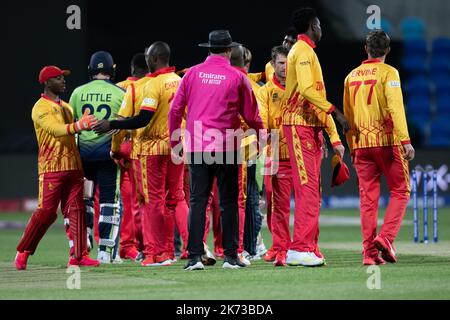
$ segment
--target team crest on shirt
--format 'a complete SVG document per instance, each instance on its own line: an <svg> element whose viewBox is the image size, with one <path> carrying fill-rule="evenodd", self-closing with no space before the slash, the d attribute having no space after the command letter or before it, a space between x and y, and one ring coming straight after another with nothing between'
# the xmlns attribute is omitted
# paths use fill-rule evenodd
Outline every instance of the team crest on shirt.
<svg viewBox="0 0 450 320"><path fill-rule="evenodd" d="M150 98L145 98L143 101L143 105L150 106L154 106L156 105L156 101L154 99Z"/></svg>
<svg viewBox="0 0 450 320"><path fill-rule="evenodd" d="M400 81L389 81L388 85L390 86L388 87L397 88L401 87Z"/></svg>

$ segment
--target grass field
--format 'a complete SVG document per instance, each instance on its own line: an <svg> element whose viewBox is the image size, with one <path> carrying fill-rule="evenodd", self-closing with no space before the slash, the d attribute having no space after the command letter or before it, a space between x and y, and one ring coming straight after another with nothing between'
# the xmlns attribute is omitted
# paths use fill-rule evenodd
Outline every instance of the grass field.
<svg viewBox="0 0 450 320"><path fill-rule="evenodd" d="M185 262L179 261L170 267L145 268L136 263L127 261L120 265L111 265L81 270L81 290L68 290L66 284L69 275L66 268L68 248L61 217L45 236L34 256L30 257L28 270L21 272L16 271L13 266L16 246L22 233L22 229L0 229L0 299L178 299L183 300L198 299L202 300L229 299L237 300L272 299L298 300L303 299L450 299L450 209L441 209L440 214L440 240L438 244L413 244L411 210L408 211L397 241L398 264L381 266L381 290L371 290L367 289L368 269L362 266L360 229L358 223L358 212L354 210L322 210L323 220L320 237L320 245L327 261L327 266L319 268L289 267L275 269L272 265L261 260L253 262L251 267L239 270L223 270L221 261L204 271L186 272L182 268ZM26 222L30 213L0 213L0 221ZM270 236L267 229L262 229L266 247L270 245ZM333 221L345 221L338 224Z"/></svg>

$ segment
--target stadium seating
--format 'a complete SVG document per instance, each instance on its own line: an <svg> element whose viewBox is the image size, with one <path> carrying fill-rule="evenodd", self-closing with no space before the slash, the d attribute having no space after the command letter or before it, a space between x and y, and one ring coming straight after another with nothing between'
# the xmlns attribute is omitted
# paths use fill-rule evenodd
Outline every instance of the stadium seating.
<svg viewBox="0 0 450 320"><path fill-rule="evenodd" d="M448 38L438 38L433 41L433 53L440 54L449 55L450 53L450 39Z"/></svg>
<svg viewBox="0 0 450 320"><path fill-rule="evenodd" d="M404 40L404 51L405 56L411 56L409 55L419 56L425 58L428 54L428 48L427 43L425 39L413 39L409 40Z"/></svg>
<svg viewBox="0 0 450 320"><path fill-rule="evenodd" d="M408 95L419 94L431 96L431 88L429 79L423 75L419 75L409 78L406 82L406 84L405 89Z"/></svg>
<svg viewBox="0 0 450 320"><path fill-rule="evenodd" d="M404 56L403 61L403 66L404 70L408 72L409 75L416 75L421 74L423 75L427 73L427 65L426 60L424 57L418 56Z"/></svg>
<svg viewBox="0 0 450 320"><path fill-rule="evenodd" d="M430 70L432 74L436 74L449 73L450 71L450 56L446 55L438 54L440 55L434 54L432 55L430 66Z"/></svg>
<svg viewBox="0 0 450 320"><path fill-rule="evenodd" d="M412 39L404 41L404 50L403 67L410 75L425 74L428 68L427 63L428 50L427 45L425 39Z"/></svg>
<svg viewBox="0 0 450 320"><path fill-rule="evenodd" d="M411 117L420 117L421 121L420 122L428 121L431 117L430 98L429 94L415 94L413 95L409 95L407 106L407 114ZM421 123L416 123L419 125Z"/></svg>
<svg viewBox="0 0 450 320"><path fill-rule="evenodd" d="M431 133L428 141L428 145L432 147L446 147L450 146L450 129L449 122L448 118L440 117L440 118L436 120L431 123Z"/></svg>
<svg viewBox="0 0 450 320"><path fill-rule="evenodd" d="M403 20L401 24L401 28L404 40L403 47L403 55L402 66L406 74L404 90L406 94L405 101L408 121L414 129L420 131L420 135L424 137L427 145L431 147L450 147L450 127L449 123L450 117L450 39L446 38L437 38L432 41L431 46L431 52L429 51L425 33L425 24L421 19L412 17Z"/></svg>
<svg viewBox="0 0 450 320"><path fill-rule="evenodd" d="M404 40L417 39L421 39L425 38L425 24L423 20L419 18L411 17L407 18L405 18L401 23L401 28Z"/></svg>
<svg viewBox="0 0 450 320"><path fill-rule="evenodd" d="M450 126L450 92L446 91L448 92L444 92L437 94L436 99L436 108L437 116L441 118L447 116L447 122Z"/></svg>

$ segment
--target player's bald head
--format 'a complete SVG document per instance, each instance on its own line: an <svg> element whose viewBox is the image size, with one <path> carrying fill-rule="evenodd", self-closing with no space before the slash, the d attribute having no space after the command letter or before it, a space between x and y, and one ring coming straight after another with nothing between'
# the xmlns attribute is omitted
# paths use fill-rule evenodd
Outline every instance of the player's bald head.
<svg viewBox="0 0 450 320"><path fill-rule="evenodd" d="M156 57L161 63L165 63L168 64L170 60L170 56L171 52L169 45L167 43L160 41L156 41L158 42L154 42L146 51L147 61L147 63L149 58L155 59Z"/></svg>
<svg viewBox="0 0 450 320"><path fill-rule="evenodd" d="M239 46L232 48L230 61L231 65L242 68L244 68L245 64L244 57L244 47L240 45L241 46Z"/></svg>

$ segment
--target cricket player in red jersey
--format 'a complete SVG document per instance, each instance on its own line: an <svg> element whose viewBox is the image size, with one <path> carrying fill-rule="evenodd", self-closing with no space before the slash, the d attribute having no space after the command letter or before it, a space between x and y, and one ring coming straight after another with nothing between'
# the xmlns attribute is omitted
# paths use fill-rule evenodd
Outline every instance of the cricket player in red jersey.
<svg viewBox="0 0 450 320"><path fill-rule="evenodd" d="M331 113L335 113L337 119L346 131L348 127L348 123L343 114L327 101L322 72L318 58L314 51L315 45L321 38L322 34L319 20L314 10L309 8L304 8L294 12L292 22L299 35L297 43L293 46L288 56L285 97L287 101L283 108L283 129L289 149L289 154L293 171L293 179L295 199L295 219L293 240L285 262L290 265L319 266L324 264L324 258L318 247L320 206L321 202L320 183L320 170L322 158L322 145L323 141L322 130L326 129L333 147L334 152L342 158L345 150L339 138Z"/></svg>
<svg viewBox="0 0 450 320"><path fill-rule="evenodd" d="M120 247L119 254L122 259L129 259L138 261L142 260L143 256L139 249L143 250L142 237L141 215L139 209L139 205L137 197L137 183L131 157L132 143L130 135L128 133L120 147L120 156L121 160L116 161L120 167L121 171L121 181L120 190L124 209L121 223L120 238ZM116 84L126 90L130 90L135 101L135 82L145 76L148 72L148 67L145 60L145 56L142 52L133 56L131 63L131 76L125 80Z"/></svg>
<svg viewBox="0 0 450 320"><path fill-rule="evenodd" d="M39 148L38 162L39 180L39 198L38 207L29 220L20 242L17 247L17 253L15 261L15 265L18 270L26 269L29 255L33 255L40 241L49 227L53 224L57 217L57 210L60 203L63 214L70 220L70 231L69 235L74 244L74 248L71 253L68 265L91 266L98 266L99 262L89 257L86 244L87 240L86 217L85 207L83 201L83 188L84 184L81 160L75 140L74 134L86 130L90 130L96 121L95 116L86 114L75 124L71 107L58 97L66 90L64 76L71 73L66 70L62 70L54 66L45 66L39 74L39 81L44 87L44 92L33 108L32 116Z"/></svg>
<svg viewBox="0 0 450 320"><path fill-rule="evenodd" d="M152 72L151 78L143 88L143 99L138 115L133 118L108 122L102 121L94 129L98 132L106 132L112 129L130 129L145 128L136 136L139 144L139 156L142 178L142 190L144 198L144 204L142 220L144 239L144 245L145 259L140 263L144 266L163 266L170 265L174 260L174 235L175 211L180 209L177 204L184 203L184 216L187 217L188 209L184 199L183 184L184 164L174 164L171 159L171 151L169 141L168 115L171 102L179 85L181 78L175 74L175 67L169 67L170 49L165 42L156 42L149 47L147 54L147 64ZM187 228L187 219L183 219L184 226L178 225L178 229Z"/></svg>
<svg viewBox="0 0 450 320"><path fill-rule="evenodd" d="M410 141L404 108L399 73L395 68L385 63L386 56L390 50L390 39L384 31L376 30L369 33L366 39L366 51L368 55L368 59L350 73L345 80L344 91L344 112L350 122L351 129L346 135L347 141L352 153L353 164L357 172L360 194L361 227L363 238L363 265L385 264L384 260L393 263L397 261L395 250L393 244L401 225L410 195L409 169L408 162L414 158L415 151ZM378 205L380 194L380 180L382 173L386 178L391 195L382 227L377 235L378 211ZM382 258L378 254L378 250L382 252Z"/></svg>
<svg viewBox="0 0 450 320"><path fill-rule="evenodd" d="M272 64L274 68L274 74L271 80L267 82L264 86L260 88L257 95L260 115L264 125L271 133L274 130L279 130L279 142L277 150L272 150L279 153L277 159L277 172L272 176L268 176L271 181L273 200L273 206L271 224L271 230L273 239L273 243L271 249L275 254L269 253L263 258L267 261L273 261L275 266L286 266L286 254L290 247L291 238L290 233L290 199L293 187L292 176L292 169L289 157L289 152L284 135L282 132L282 110L283 96L285 91L286 71L286 63L289 50L286 46L279 46L272 49ZM276 157L271 152L267 156Z"/></svg>

